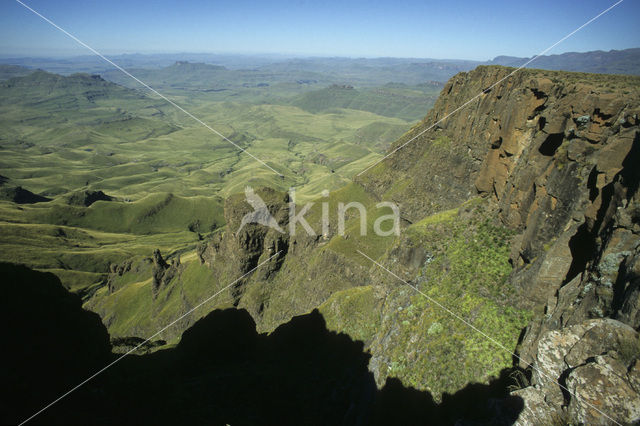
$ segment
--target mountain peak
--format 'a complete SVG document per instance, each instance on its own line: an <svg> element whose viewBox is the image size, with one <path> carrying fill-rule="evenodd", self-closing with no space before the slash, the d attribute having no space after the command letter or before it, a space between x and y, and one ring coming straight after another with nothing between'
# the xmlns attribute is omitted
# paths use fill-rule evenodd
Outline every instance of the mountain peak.
<svg viewBox="0 0 640 426"><path fill-rule="evenodd" d="M168 68L179 68L183 70L193 70L191 71L202 70L212 71L221 70L227 70L224 66L209 64L204 63L200 62L195 63L187 61L177 61Z"/></svg>
<svg viewBox="0 0 640 426"><path fill-rule="evenodd" d="M65 87L70 87L76 85L96 85L103 86L116 84L108 82L98 75L85 73L77 73L67 76L52 73L39 69L37 69L29 74L22 76L13 77L6 81L5 86L10 87L36 85L62 85Z"/></svg>
<svg viewBox="0 0 640 426"><path fill-rule="evenodd" d="M640 74L640 48L633 48L629 49L604 51L600 50L585 52L570 52L552 55L544 55L537 58L527 67L554 70L576 71L594 73L625 74L637 75ZM487 63L497 65L511 66L518 67L534 58L527 58L501 55L496 57Z"/></svg>

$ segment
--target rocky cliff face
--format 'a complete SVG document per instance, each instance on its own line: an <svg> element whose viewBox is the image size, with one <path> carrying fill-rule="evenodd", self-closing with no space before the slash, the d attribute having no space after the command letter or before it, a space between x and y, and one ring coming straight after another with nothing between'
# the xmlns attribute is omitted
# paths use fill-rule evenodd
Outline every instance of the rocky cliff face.
<svg viewBox="0 0 640 426"><path fill-rule="evenodd" d="M532 386L517 392L527 401L521 424L541 424L552 418L574 422L609 424L613 419L628 422L640 419L640 400L637 383L639 278L638 264L640 220L637 189L640 181L640 103L638 79L526 70L518 73L485 94L477 101L422 136L366 175L361 181L374 195L402 200L410 218L459 203L476 192L490 199L502 224L517 233L511 245L510 264L514 267L506 285L517 289L518 297L511 301L535 313L518 346L519 366L533 369ZM481 66L474 71L457 75L446 85L437 104L422 124L403 138L408 141L425 126L438 120L464 101L505 76L510 70ZM410 181L399 188L390 183L401 179Z"/></svg>

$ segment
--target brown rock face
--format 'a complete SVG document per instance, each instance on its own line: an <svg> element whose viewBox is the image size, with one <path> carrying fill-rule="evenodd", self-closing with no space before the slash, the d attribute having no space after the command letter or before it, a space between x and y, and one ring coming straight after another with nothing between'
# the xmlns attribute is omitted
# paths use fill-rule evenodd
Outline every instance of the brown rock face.
<svg viewBox="0 0 640 426"><path fill-rule="evenodd" d="M266 188L256 188L256 192L264 202L283 232L263 225L250 223L241 227L243 217L254 210L246 201L246 194L240 194L230 197L225 204L226 229L201 244L198 253L201 262L210 268L219 283L230 283L263 262L268 262L231 287L227 298L234 306L248 310L260 331L270 331L295 316L309 312L323 303L333 292L361 284L368 276L367 269L353 265L334 252L321 249L326 243L320 235L311 236L298 229L297 235L289 235L289 195ZM306 217L313 229L320 230L319 218L311 214ZM279 252L278 256L268 261L270 257Z"/></svg>
<svg viewBox="0 0 640 426"><path fill-rule="evenodd" d="M559 421L602 423L585 400L618 414L622 421L638 421L638 389L629 375L636 363L622 365L604 353L625 351L617 340L604 352L597 341L610 335L602 329L596 340L573 329L593 320L612 318L632 332L640 327L640 205L638 191L640 178L640 78L527 70L518 72L490 90L485 89L509 74L512 70L498 67L479 67L471 72L458 74L448 82L435 106L423 121L402 138L395 146L414 140L358 179L372 195L397 201L409 222L443 209L453 207L477 194L490 197L498 208L498 220L517 232L510 257L514 269L508 284L517 288L521 299L513 302L536 313L519 344L520 367L552 367L548 388L538 385L517 392L526 399L529 416L544 423L555 417ZM430 130L426 129L482 91L481 97ZM564 359L576 344L582 348L582 361ZM554 363L544 357L559 356ZM560 380L571 393L559 387ZM599 385L586 389L595 380ZM555 341L547 340L559 332Z"/></svg>

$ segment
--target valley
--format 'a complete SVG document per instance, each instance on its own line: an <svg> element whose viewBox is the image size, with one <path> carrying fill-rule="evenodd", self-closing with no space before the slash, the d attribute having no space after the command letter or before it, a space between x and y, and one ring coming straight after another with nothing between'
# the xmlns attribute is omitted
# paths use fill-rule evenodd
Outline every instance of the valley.
<svg viewBox="0 0 640 426"><path fill-rule="evenodd" d="M412 126L405 113L408 107L426 111L433 101L438 85L417 89L401 87L374 89L362 92L352 88L297 89L305 84L279 82L280 77L262 73L259 78L272 84L259 93L245 87L253 76L204 64L177 63L144 76L199 118L214 125L224 135L283 174L283 179L159 98L109 82L96 75L78 74L63 76L40 71L0 82L0 144L3 153L0 163L4 198L0 203L1 260L23 263L57 274L70 289L82 292L104 281L109 266L134 256L148 256L158 247L164 254L194 250L198 240L224 226L222 200L247 186L268 186L284 190L296 186L299 200L315 198L321 191L340 188L368 162L377 159L389 144ZM43 203L17 200L14 188L21 188L49 200ZM397 93L402 101L388 106L381 90ZM107 197L91 203L73 201L101 191ZM230 85L232 94L216 92L207 81ZM176 88L158 83L179 75L184 81ZM25 69L6 67L6 73L26 73ZM279 103L266 103L265 99L276 97ZM361 108L378 110L379 114Z"/></svg>
<svg viewBox="0 0 640 426"><path fill-rule="evenodd" d="M0 266L10 278L11 300L33 300L33 318L9 303L2 311L17 316L60 353L45 359L29 351L28 334L11 334L17 353L38 367L31 373L10 378L28 389L39 381L36 372L54 370L42 393L51 399L91 371L132 351L125 361L43 417L43 422L82 423L92 411L102 413L98 423L113 424L131 417L140 422L202 421L256 423L256 412L275 422L284 406L302 423L391 424L394 410L406 424L517 424L630 423L639 418L639 252L640 76L520 69L458 61L435 67L448 76L440 81L421 80L432 66L390 62L345 79L361 63L328 59L266 64L245 68L180 61L131 71L277 171L277 175L162 100L144 92L118 73L73 74L0 67L0 168ZM251 186L273 220L287 230L293 209L311 203L305 218L317 235L284 232L242 219L258 210L243 191ZM373 224L390 211L381 202L399 206L401 235L381 236ZM368 211L364 221L355 209L346 213L344 225L332 214L353 201ZM433 123L479 93L467 109L432 127ZM15 400L16 411L38 409L37 399ZM49 336L42 325L49 320L63 325ZM76 365L57 361L82 350ZM402 145L398 151L363 174L358 173ZM248 410L233 398L246 395ZM386 80L391 67L400 81Z"/></svg>

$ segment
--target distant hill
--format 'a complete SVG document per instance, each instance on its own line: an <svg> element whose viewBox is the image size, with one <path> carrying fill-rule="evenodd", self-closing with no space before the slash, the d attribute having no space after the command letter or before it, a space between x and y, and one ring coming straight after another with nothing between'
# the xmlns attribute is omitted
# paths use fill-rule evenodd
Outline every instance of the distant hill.
<svg viewBox="0 0 640 426"><path fill-rule="evenodd" d="M250 69L284 60L284 55L249 55L227 54L179 53L153 54L141 54L137 53L108 56L113 61L126 69L135 68L144 68L157 69L169 66L178 61L185 61L221 65L231 69ZM18 65L32 69L42 69L47 71L65 75L81 72L99 74L114 68L96 55L88 54L67 58L27 57L8 57L0 58L0 63Z"/></svg>
<svg viewBox="0 0 640 426"><path fill-rule="evenodd" d="M201 63L194 63L183 61L178 61L171 65L158 69L138 68L130 69L132 74L154 87L164 89L174 89L207 92L214 92L234 89L261 88L280 83L302 84L306 82L321 83L326 84L332 82L324 76L315 72L301 71L291 71L285 70L277 72L267 72L255 69L231 70L223 66ZM118 70L111 70L100 73L104 78L127 87L139 87L138 83Z"/></svg>
<svg viewBox="0 0 640 426"><path fill-rule="evenodd" d="M580 53L576 52L572 52L556 55L542 56L531 63L528 68L571 71L607 74L617 74L640 75L640 48L631 48L633 49L602 51L593 51ZM518 67L527 62L530 58L524 58L508 56L499 56L488 62L490 65L503 65L507 66Z"/></svg>
<svg viewBox="0 0 640 426"><path fill-rule="evenodd" d="M243 101L255 104L269 104L292 105L312 113L324 112L333 109L345 108L370 112L388 117L396 117L408 121L421 119L431 107L443 85L438 80L456 72L469 69L477 63L413 63L408 60L388 59L372 60L368 59L320 58L305 60L295 60L254 69L236 70L217 65L180 61L160 69L129 69L133 74L153 87L170 95L182 95L188 90L192 101L196 96L207 101ZM137 88L139 84L116 69L101 74L106 79L130 88ZM336 67L335 72L329 72L333 63ZM319 71L311 71L316 66Z"/></svg>
<svg viewBox="0 0 640 426"><path fill-rule="evenodd" d="M261 67L260 70L269 72L296 71L318 72L331 77L335 80L345 81L358 86L379 86L391 82L398 82L410 85L415 85L430 81L444 82L457 73L463 71L468 71L483 63L479 61L422 59L414 58L304 58L280 62Z"/></svg>
<svg viewBox="0 0 640 426"><path fill-rule="evenodd" d="M75 104L91 103L97 99L110 97L141 98L140 94L131 90L106 81L97 75L81 74L76 74L69 76L63 76L46 72L38 69L24 76L10 78L0 84L0 94L1 92L0 104L27 104L32 102L45 103L52 102L59 106L61 102L66 103L71 101Z"/></svg>
<svg viewBox="0 0 640 426"><path fill-rule="evenodd" d="M376 87L392 82L416 85L429 81L445 82L458 72L471 70L480 65L501 65L517 67L530 59L510 56L499 56L489 61L477 61L454 59L402 58L295 57L255 55L226 55L182 53L154 55L138 54L112 56L113 60L153 87L162 89L213 90L228 90L234 88L262 88L266 85L287 84L295 91L307 89L309 85L318 85L314 89L337 83L346 83L359 87ZM622 50L600 51L543 56L532 63L531 68L599 73L640 75L640 48ZM139 88L130 78L95 56L86 55L70 58L0 58L0 63L13 65L11 69L0 65L0 80L27 73L32 69L40 69L65 75L81 72L99 74L107 80L129 87Z"/></svg>
<svg viewBox="0 0 640 426"><path fill-rule="evenodd" d="M316 113L323 112L338 108L346 108L372 112L381 115L385 116L402 118L409 121L417 120L423 117L432 106L442 87L438 84L432 85L410 86L400 83L391 83L381 87L357 89L348 85L332 85L326 88L305 93L293 99L291 104L309 112Z"/></svg>
<svg viewBox="0 0 640 426"><path fill-rule="evenodd" d="M33 72L34 70L18 65L0 64L0 81L9 79L10 78L24 76L29 74Z"/></svg>
<svg viewBox="0 0 640 426"><path fill-rule="evenodd" d="M4 141L3 145L21 144L27 147L38 145L73 145L84 146L92 140L108 135L122 141L136 140L142 136L167 134L175 130L175 126L166 123L159 119L164 114L158 102L135 90L129 89L103 79L99 75L81 74L63 76L37 70L25 76L11 78L0 82L0 137Z"/></svg>
<svg viewBox="0 0 640 426"><path fill-rule="evenodd" d="M173 64L150 72L149 76L154 79L160 79L174 86L184 84L198 84L211 80L218 79L222 76L228 74L228 70L223 66L201 63L195 63L184 61L178 61ZM121 73L118 69L116 73Z"/></svg>

